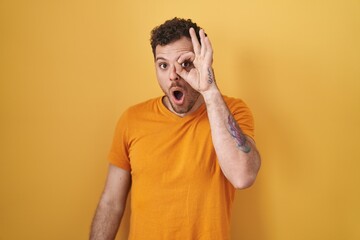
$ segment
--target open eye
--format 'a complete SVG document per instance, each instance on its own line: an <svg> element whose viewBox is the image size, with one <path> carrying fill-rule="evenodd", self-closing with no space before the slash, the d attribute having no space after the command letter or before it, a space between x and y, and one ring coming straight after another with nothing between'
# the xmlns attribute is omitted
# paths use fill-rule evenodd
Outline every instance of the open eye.
<svg viewBox="0 0 360 240"><path fill-rule="evenodd" d="M160 63L159 66L161 69L166 69L167 68L167 64L165 63Z"/></svg>
<svg viewBox="0 0 360 240"><path fill-rule="evenodd" d="M186 62L181 63L181 65L183 68L187 68L191 66L192 64L192 63L188 61L184 61Z"/></svg>

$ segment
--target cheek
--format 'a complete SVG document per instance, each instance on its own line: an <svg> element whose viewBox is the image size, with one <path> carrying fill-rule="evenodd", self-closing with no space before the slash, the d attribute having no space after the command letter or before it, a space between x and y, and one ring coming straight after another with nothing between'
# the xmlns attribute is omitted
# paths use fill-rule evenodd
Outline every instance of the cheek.
<svg viewBox="0 0 360 240"><path fill-rule="evenodd" d="M185 85L187 90L189 93L193 93L196 92L197 94L197 91L191 87L191 85L184 80L182 81L184 81L184 85Z"/></svg>
<svg viewBox="0 0 360 240"><path fill-rule="evenodd" d="M158 80L159 78L159 80L164 78L165 74L165 71L161 71L160 69L156 68L155 70L156 72L156 76Z"/></svg>
<svg viewBox="0 0 360 240"><path fill-rule="evenodd" d="M162 88L166 87L167 82L166 73L164 72L156 71L156 75L158 83L160 84Z"/></svg>

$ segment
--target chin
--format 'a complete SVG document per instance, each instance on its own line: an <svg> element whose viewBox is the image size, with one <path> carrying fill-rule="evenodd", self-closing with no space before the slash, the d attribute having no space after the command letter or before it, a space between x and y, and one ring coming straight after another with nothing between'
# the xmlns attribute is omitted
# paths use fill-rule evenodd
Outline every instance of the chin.
<svg viewBox="0 0 360 240"><path fill-rule="evenodd" d="M180 107L175 107L175 109L173 105L173 109L176 113L180 114L184 114L188 113L191 109L192 108Z"/></svg>
<svg viewBox="0 0 360 240"><path fill-rule="evenodd" d="M180 106L177 105L171 102L172 109L177 113L180 114L185 114L189 112L192 108L193 106L188 105L190 104L184 104Z"/></svg>

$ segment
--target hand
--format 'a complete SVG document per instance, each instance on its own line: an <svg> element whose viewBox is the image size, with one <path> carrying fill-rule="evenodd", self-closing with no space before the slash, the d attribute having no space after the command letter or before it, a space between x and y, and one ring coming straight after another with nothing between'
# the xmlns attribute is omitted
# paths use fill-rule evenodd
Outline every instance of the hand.
<svg viewBox="0 0 360 240"><path fill-rule="evenodd" d="M177 61L175 65L177 74L187 82L193 88L202 94L211 89L216 87L215 79L212 67L213 57L213 50L209 38L205 34L203 28L199 31L201 46L198 40L194 29L190 28L189 32L190 34L194 52L188 52L181 55ZM193 67L187 67L186 65L192 63Z"/></svg>

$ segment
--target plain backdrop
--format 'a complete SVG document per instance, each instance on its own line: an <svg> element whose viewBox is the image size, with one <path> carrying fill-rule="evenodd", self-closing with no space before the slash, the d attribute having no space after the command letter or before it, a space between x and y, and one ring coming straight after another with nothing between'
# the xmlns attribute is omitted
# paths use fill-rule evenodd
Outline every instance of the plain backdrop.
<svg viewBox="0 0 360 240"><path fill-rule="evenodd" d="M30 239L39 240L87 239L91 221L104 184L107 168L107 158L116 122L122 113L128 106L162 94L156 80L149 40L149 33L153 27L175 16L192 19L203 27L211 39L214 50L214 66L219 87L224 94L242 99L251 107L256 123L256 141L263 160L259 176L253 188L237 192L232 221L232 240L255 240L360 240L360 143L360 0L249 1L241 0L206 1L118 0L64 0L60 1L38 0L0 0L0 240ZM126 239L129 223L128 208L117 239Z"/></svg>

